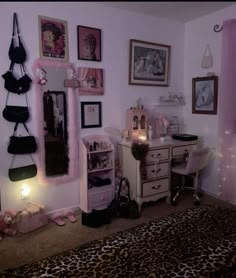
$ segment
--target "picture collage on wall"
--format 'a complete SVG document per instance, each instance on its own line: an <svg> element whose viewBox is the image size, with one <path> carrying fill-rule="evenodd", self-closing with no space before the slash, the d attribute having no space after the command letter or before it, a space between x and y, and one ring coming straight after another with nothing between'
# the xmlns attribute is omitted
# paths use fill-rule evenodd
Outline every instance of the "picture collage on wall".
<svg viewBox="0 0 236 278"><path fill-rule="evenodd" d="M69 49L68 32L67 21L55 18L40 15L38 16L39 36L39 44L40 58L54 60L64 62L69 62ZM77 48L78 60L101 62L102 58L101 57L101 29L79 25L77 27ZM77 67L76 78L79 82L79 86L73 86L74 87L78 87L79 95L87 95L89 96L94 95L99 96L104 94L104 73L103 68ZM83 123L83 119L86 120L85 112L87 107L81 102L81 128L96 127L102 127L101 114L101 101L99 104L99 113L95 113L92 118L97 117L98 123L90 124ZM77 80L67 80L68 86L72 86L71 82ZM92 105L97 106L97 102L88 102Z"/></svg>

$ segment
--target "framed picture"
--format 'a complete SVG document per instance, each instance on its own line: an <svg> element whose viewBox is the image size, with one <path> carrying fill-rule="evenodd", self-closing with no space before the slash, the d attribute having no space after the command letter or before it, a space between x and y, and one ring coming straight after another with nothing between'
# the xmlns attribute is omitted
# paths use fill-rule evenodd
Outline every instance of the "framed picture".
<svg viewBox="0 0 236 278"><path fill-rule="evenodd" d="M103 73L103 69L99 68L78 67L77 72L77 77L80 83L79 92L80 95L103 95L104 93Z"/></svg>
<svg viewBox="0 0 236 278"><path fill-rule="evenodd" d="M83 60L97 61L101 61L101 29L94 28L83 26L77 26L77 31L78 59Z"/></svg>
<svg viewBox="0 0 236 278"><path fill-rule="evenodd" d="M68 36L67 21L62 20L43 16L38 16L39 32L39 42L40 58L69 62L68 40Z"/></svg>
<svg viewBox="0 0 236 278"><path fill-rule="evenodd" d="M203 114L217 114L218 89L218 78L219 77L215 76L208 77L210 76L206 77L197 77L192 79L192 113Z"/></svg>
<svg viewBox="0 0 236 278"><path fill-rule="evenodd" d="M134 85L164 86L169 86L170 64L170 57L171 47L168 45L160 44L152 42L148 42L137 40L131 39L130 42L129 72L129 84Z"/></svg>
<svg viewBox="0 0 236 278"><path fill-rule="evenodd" d="M81 102L81 127L84 128L92 128L101 127L102 125L101 103L102 102Z"/></svg>

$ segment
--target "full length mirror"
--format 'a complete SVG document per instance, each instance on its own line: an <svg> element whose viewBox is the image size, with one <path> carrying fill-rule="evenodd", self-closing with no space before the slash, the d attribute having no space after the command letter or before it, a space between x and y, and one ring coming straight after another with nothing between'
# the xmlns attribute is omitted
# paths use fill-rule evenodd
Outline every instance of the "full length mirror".
<svg viewBox="0 0 236 278"><path fill-rule="evenodd" d="M37 59L33 65L33 69L35 77L36 95L37 118L39 133L39 161L40 165L38 173L39 182L45 184L56 184L66 182L76 178L76 164L78 151L76 115L76 89L74 88L64 86L64 80L67 79L68 73L72 66L71 64L49 60Z"/></svg>

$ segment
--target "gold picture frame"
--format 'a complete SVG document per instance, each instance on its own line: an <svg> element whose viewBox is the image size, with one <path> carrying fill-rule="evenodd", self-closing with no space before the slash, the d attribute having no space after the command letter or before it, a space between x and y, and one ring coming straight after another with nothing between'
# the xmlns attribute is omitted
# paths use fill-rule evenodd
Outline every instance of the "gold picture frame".
<svg viewBox="0 0 236 278"><path fill-rule="evenodd" d="M67 21L59 19L44 16L38 15L39 37L39 46L40 58L60 61L67 62L69 61L68 38L68 34Z"/></svg>

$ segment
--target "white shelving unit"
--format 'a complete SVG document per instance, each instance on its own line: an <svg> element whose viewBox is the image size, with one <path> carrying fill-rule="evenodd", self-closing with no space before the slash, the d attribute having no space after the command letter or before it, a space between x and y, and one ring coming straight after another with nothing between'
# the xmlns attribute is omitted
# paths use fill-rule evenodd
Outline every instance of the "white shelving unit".
<svg viewBox="0 0 236 278"><path fill-rule="evenodd" d="M80 206L81 210L87 213L91 212L93 208L94 209L102 209L107 207L114 197L115 187L115 167L114 146L110 138L104 135L91 135L83 137L80 141L79 158L79 175L80 197Z"/></svg>

